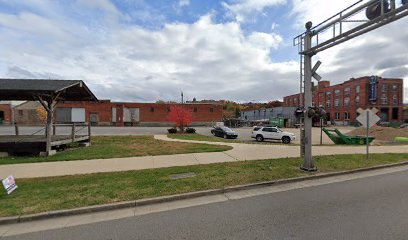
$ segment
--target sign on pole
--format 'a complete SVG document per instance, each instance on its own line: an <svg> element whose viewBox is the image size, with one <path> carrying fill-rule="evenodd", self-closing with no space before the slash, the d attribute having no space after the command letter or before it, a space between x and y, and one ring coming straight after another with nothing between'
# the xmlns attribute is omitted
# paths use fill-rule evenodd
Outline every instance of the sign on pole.
<svg viewBox="0 0 408 240"><path fill-rule="evenodd" d="M364 109L359 108L357 111L360 115L356 118L362 125L364 127L369 128L375 125L380 119L376 114L378 111L376 108L363 110ZM368 118L368 122L367 120Z"/></svg>
<svg viewBox="0 0 408 240"><path fill-rule="evenodd" d="M361 114L356 118L366 129L366 159L368 159L369 151L369 128L375 125L380 119L376 114L378 111L376 108L363 110L363 109L360 108L356 111Z"/></svg>
<svg viewBox="0 0 408 240"><path fill-rule="evenodd" d="M9 194L14 191L17 187L15 180L11 174L10 176L9 176L5 179L2 180L3 185L7 193L8 194Z"/></svg>

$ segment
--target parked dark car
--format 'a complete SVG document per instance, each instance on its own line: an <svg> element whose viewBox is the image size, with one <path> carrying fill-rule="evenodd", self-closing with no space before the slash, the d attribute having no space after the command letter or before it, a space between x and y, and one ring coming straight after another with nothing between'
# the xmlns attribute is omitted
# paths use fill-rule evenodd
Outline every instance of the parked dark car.
<svg viewBox="0 0 408 240"><path fill-rule="evenodd" d="M234 139L238 137L238 134L234 131L227 127L223 127L225 126L221 127L214 127L211 131L211 133L215 136L222 137L226 139L228 138L232 138Z"/></svg>

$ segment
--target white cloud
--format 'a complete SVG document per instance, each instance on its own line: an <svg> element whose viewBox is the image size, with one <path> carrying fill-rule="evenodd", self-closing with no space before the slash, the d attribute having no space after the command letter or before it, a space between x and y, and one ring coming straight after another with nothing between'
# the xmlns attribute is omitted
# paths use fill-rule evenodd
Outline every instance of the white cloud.
<svg viewBox="0 0 408 240"><path fill-rule="evenodd" d="M272 63L269 57L283 40L279 35L255 32L247 36L243 32L239 24L234 22L219 24L213 22L210 14L191 24L180 23L166 24L159 30L147 30L137 26L117 27L105 33L104 41L92 43L83 40L83 46L67 41L64 46L56 51L49 51L46 44L26 46L24 42L13 41L11 36L17 32L25 32L27 30L15 27L15 32L11 32L3 38L11 40L4 45L4 58L0 63L6 70L2 75L13 77L57 77L67 79L84 79L99 98L110 98L114 100L137 101L154 101L158 99L177 100L180 90L184 91L187 98L208 99L228 99L244 101L251 99L281 98L286 93L281 89L290 89L298 83L292 78L297 75L297 67L293 67L295 63ZM57 35L36 32L38 36L60 39ZM76 36L78 32L63 32L69 34L68 38ZM25 22L27 28L33 27L29 22ZM15 52L20 48L25 50L22 52ZM82 29L80 25L73 29ZM64 22L56 22L62 26Z"/></svg>
<svg viewBox="0 0 408 240"><path fill-rule="evenodd" d="M116 14L119 14L119 12L115 5L113 4L108 0L77 0L77 3L81 5L86 5L84 6L100 9L104 11Z"/></svg>
<svg viewBox="0 0 408 240"><path fill-rule="evenodd" d="M319 69L319 73L324 79L331 80L333 84L340 83L350 78L373 75L377 75L385 77L398 78L404 79L404 87L408 85L408 46L406 42L408 38L408 32L400 30L406 28L408 21L408 16L392 23L331 48L319 53L313 59L315 60L320 59L323 63ZM337 13L356 1L353 0L320 1L316 0L293 0L292 16L296 16L295 27L299 29L299 33L305 30L304 25L305 21L312 21L315 25ZM319 36L320 43L325 39L333 37L332 29ZM354 16L354 19L365 19L364 12ZM404 102L408 102L408 88L405 87L405 95ZM343 24L344 29L350 29L353 25Z"/></svg>
<svg viewBox="0 0 408 240"><path fill-rule="evenodd" d="M278 5L286 4L287 0L239 0L235 3L231 4L225 3L227 2L222 2L222 4L225 8L229 10L238 22L243 22L247 21L248 17L253 14L256 13L262 12L265 8Z"/></svg>
<svg viewBox="0 0 408 240"><path fill-rule="evenodd" d="M190 0L179 0L179 6L183 7L184 6L188 6L190 4Z"/></svg>

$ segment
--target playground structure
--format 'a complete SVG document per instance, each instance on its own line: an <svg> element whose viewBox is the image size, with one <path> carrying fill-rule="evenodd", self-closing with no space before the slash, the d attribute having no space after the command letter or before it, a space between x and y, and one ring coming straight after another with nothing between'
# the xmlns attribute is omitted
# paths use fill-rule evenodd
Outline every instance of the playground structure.
<svg viewBox="0 0 408 240"><path fill-rule="evenodd" d="M375 138L370 136L367 138L366 136L348 136L343 134L337 129L329 129L323 128L322 130L326 133L329 138L336 144L353 145L366 145L368 138L368 143L370 144Z"/></svg>

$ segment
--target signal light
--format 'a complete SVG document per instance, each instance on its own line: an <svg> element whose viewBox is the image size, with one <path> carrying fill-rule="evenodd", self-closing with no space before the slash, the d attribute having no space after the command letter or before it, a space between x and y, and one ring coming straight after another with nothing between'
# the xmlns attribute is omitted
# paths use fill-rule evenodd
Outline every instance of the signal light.
<svg viewBox="0 0 408 240"><path fill-rule="evenodd" d="M390 7L388 1L386 0L381 0L371 5L366 8L366 17L370 20L372 20L380 16L381 16L381 11L382 11L381 7L381 3L383 5L384 13L386 13L390 11ZM402 3L405 4L405 2L408 0L402 0Z"/></svg>
<svg viewBox="0 0 408 240"><path fill-rule="evenodd" d="M299 107L295 110L295 117L298 118L303 117L304 113L304 109Z"/></svg>

